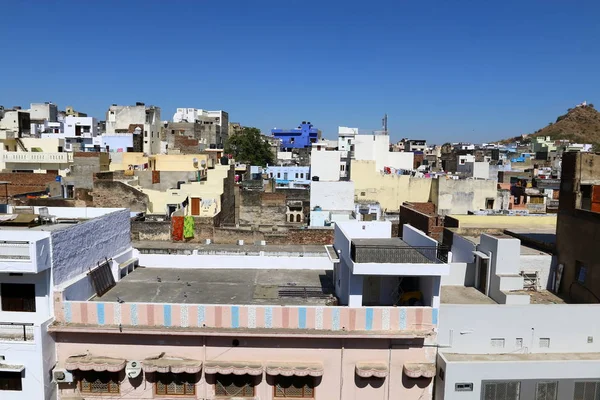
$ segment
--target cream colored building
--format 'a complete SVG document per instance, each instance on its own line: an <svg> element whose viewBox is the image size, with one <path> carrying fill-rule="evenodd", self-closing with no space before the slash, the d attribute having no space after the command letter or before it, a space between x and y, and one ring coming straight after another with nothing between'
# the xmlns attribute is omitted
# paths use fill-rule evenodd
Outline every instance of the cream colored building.
<svg viewBox="0 0 600 400"><path fill-rule="evenodd" d="M203 217L213 217L219 213L222 209L221 198L224 192L224 180L228 175L231 166L223 166L219 165L212 169L207 170L207 179L199 182L191 182L180 185L179 189L175 188L164 191L155 190L138 187L139 190L149 196L148 214L161 214L168 212L188 199L190 204L186 209L186 215L191 215Z"/></svg>
<svg viewBox="0 0 600 400"><path fill-rule="evenodd" d="M351 178L355 186L355 201L376 201L381 205L382 211L393 212L399 211L401 205L405 202L433 202L436 206L440 215L455 214L466 214L470 211L485 209L500 209L502 203L498 197L497 182L492 180L483 180L467 179L455 180L442 177L433 179L429 178L412 177L408 175L386 174L376 169L376 161L361 161L353 160L351 168Z"/></svg>
<svg viewBox="0 0 600 400"><path fill-rule="evenodd" d="M424 178L414 178L407 175L385 174L381 173L376 167L376 161L361 161L353 160L351 166L351 179L355 185L355 201L376 201L380 203L382 210L390 212L399 211L401 204L406 201L415 202L429 202L432 184L432 179Z"/></svg>
<svg viewBox="0 0 600 400"><path fill-rule="evenodd" d="M213 165L214 163L207 154L191 154L187 155L173 154L159 154L151 156L146 156L142 153L111 153L111 171L131 171L131 178L125 182L149 197L147 213L152 214L171 214L188 198L190 203L186 210L187 215L191 215L203 217L215 217L222 209L221 198L225 190L224 181L230 172L230 165ZM132 170L160 171L162 173L193 172L197 173L195 177L198 181L189 182L188 174L181 174L181 181L187 181L176 186L177 178L171 188L165 189L152 188L142 184Z"/></svg>
<svg viewBox="0 0 600 400"><path fill-rule="evenodd" d="M0 146L0 170L4 170L9 172L22 171L30 171L34 173L54 173L57 175L66 176L73 162L73 153L63 152L64 144L64 139L56 138L23 138L19 139L7 139L2 141L2 146Z"/></svg>

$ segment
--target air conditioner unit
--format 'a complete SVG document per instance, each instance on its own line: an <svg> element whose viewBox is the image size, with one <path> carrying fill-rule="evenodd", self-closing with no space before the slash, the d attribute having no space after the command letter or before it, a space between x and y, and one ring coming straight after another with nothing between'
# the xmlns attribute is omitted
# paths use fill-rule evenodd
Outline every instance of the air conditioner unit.
<svg viewBox="0 0 600 400"><path fill-rule="evenodd" d="M53 382L58 383L72 383L73 381L73 374L65 369L55 368L52 374L53 378Z"/></svg>

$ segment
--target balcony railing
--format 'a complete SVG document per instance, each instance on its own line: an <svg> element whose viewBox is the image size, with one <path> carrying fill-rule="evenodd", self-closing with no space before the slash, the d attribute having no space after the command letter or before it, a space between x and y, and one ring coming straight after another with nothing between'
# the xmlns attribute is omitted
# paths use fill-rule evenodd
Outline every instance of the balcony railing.
<svg viewBox="0 0 600 400"><path fill-rule="evenodd" d="M427 264L448 263L448 249L442 246L406 246L402 247L396 246L362 246L353 244L351 248L351 258L356 263L381 263L404 264Z"/></svg>
<svg viewBox="0 0 600 400"><path fill-rule="evenodd" d="M53 164L62 163L68 163L73 161L73 157L72 153L56 152L51 152L47 153L41 152L7 152L3 154L3 161L6 163L55 163Z"/></svg>
<svg viewBox="0 0 600 400"><path fill-rule="evenodd" d="M29 323L10 323L0 322L0 342L30 342L34 340L34 328L33 324Z"/></svg>

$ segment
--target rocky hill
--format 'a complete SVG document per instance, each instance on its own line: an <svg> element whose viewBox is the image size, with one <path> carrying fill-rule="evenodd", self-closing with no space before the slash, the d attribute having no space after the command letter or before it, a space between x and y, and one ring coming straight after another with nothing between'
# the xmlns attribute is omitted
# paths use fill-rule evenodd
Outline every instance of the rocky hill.
<svg viewBox="0 0 600 400"><path fill-rule="evenodd" d="M595 109L592 103L587 105L580 105L572 109L568 109L567 113L558 117L554 122L526 137L529 138L540 136L549 136L554 140L566 139L578 143L590 143L600 147L600 113Z"/></svg>

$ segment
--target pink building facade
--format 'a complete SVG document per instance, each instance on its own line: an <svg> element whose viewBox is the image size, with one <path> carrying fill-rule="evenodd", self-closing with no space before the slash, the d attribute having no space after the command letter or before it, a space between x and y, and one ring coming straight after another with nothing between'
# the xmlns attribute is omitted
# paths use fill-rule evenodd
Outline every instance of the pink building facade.
<svg viewBox="0 0 600 400"><path fill-rule="evenodd" d="M239 288L233 291L231 282L249 270L170 269L146 268L131 271L129 276L90 301L76 300L75 289L68 287L54 293L55 321L49 329L56 343L57 364L53 372L59 399L142 399L165 398L218 399L262 399L299 398L319 400L376 399L431 399L436 366L440 275L447 272L447 264L429 256L426 235L416 232L404 232L405 240L419 240L419 251L400 239L390 238L391 228L388 223L354 222L336 227L336 238L330 270L318 272L303 270L263 270L255 278L244 278ZM308 293L318 288L316 297L285 297L284 293L299 287ZM402 295L408 288L402 288L403 274L419 296L409 299ZM222 300L219 304L194 304L192 299ZM215 277L227 276L213 285L201 286ZM387 249L382 260L379 248ZM279 296L268 297L278 288ZM239 305L232 302L235 298L243 299ZM208 296L214 285L220 288ZM414 275L423 270L423 277ZM281 281L274 280L279 272Z"/></svg>

